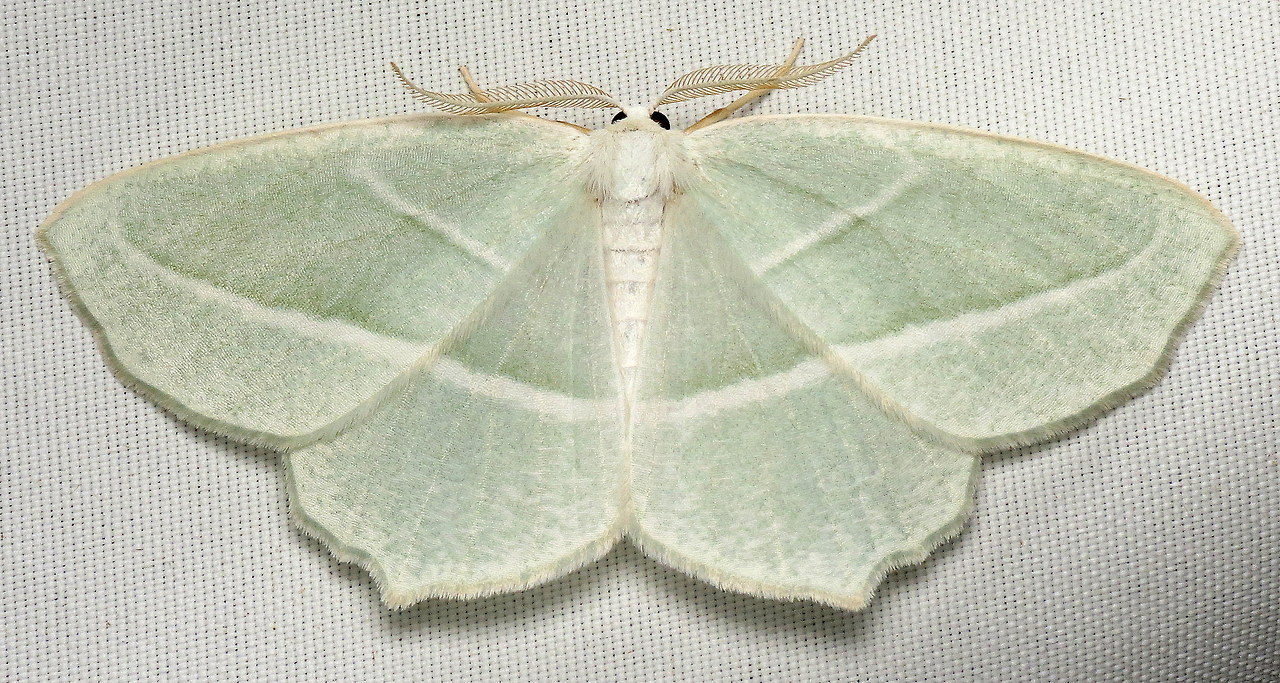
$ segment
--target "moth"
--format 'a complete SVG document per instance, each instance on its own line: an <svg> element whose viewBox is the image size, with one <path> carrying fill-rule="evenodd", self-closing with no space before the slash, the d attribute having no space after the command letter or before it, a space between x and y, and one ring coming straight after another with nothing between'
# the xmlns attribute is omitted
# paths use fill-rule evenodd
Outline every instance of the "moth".
<svg viewBox="0 0 1280 683"><path fill-rule="evenodd" d="M1225 267L1238 238L1223 214L1182 184L1142 168L1049 144L942 125L841 115L729 116L763 93L814 84L853 62L867 42L842 57L809 66L795 65L800 43L782 65L712 66L681 76L649 106L623 106L597 87L559 79L484 90L468 74L466 94L428 92L395 70L414 96L444 113L340 123L244 139L160 160L97 182L60 205L39 233L70 296L123 381L195 426L285 452L292 517L340 557L370 570L387 605L401 608L430 597L465 598L530 587L582 567L625 538L658 560L732 591L861 609L887 570L920 560L959 529L970 508L981 453L1054 439L1153 384ZM733 92L746 94L685 130L673 130L658 106ZM594 131L519 111L544 106L618 109L610 124Z"/></svg>

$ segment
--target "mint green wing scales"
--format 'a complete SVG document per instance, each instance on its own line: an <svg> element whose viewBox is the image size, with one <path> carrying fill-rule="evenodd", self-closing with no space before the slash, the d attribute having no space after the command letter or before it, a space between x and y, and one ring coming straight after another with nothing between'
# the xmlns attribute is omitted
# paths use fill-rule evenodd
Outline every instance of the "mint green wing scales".
<svg viewBox="0 0 1280 683"><path fill-rule="evenodd" d="M491 294L515 262L583 197L566 181L582 136L568 127L524 118L420 116L328 126L247 139L158 161L97 183L66 202L42 228L41 237L72 294L122 376L158 402L199 426L275 447L296 447L333 433L360 416L392 382L434 349Z"/></svg>
<svg viewBox="0 0 1280 683"><path fill-rule="evenodd" d="M694 204L679 200L668 212L668 232L641 369L632 432L634 522L629 534L648 554L725 588L777 598L807 598L854 610L863 606L885 571L919 559L958 527L969 509L977 458L944 448L904 427L840 368L840 363L766 291Z"/></svg>
<svg viewBox="0 0 1280 683"><path fill-rule="evenodd" d="M120 373L153 398L196 424L291 451L286 457L294 518L344 560L359 562L374 574L389 605L403 606L431 596L461 597L517 589L570 570L605 551L620 534L623 495L622 410L611 353L597 209L578 171L583 135L565 126L529 118L428 116L346 124L256 138L175 157L108 179L74 197L47 223L41 236Z"/></svg>
<svg viewBox="0 0 1280 683"><path fill-rule="evenodd" d="M389 606L405 606L429 597L468 597L523 588L572 570L604 553L620 535L625 467L622 461L622 408L611 351L597 216L593 206L584 206L535 248L462 335L445 345L441 356L420 369L371 416L338 435L288 454L292 510L300 525L324 541L341 559L357 562L372 572Z"/></svg>
<svg viewBox="0 0 1280 683"><path fill-rule="evenodd" d="M999 448L1042 439L1080 424L1150 383L1163 366L1177 331L1193 317L1213 287L1237 236L1220 212L1185 187L1146 170L1059 147L940 126L842 116L752 117L713 126L689 136L705 181L693 182L686 192L770 292L886 401L940 440L965 449Z"/></svg>

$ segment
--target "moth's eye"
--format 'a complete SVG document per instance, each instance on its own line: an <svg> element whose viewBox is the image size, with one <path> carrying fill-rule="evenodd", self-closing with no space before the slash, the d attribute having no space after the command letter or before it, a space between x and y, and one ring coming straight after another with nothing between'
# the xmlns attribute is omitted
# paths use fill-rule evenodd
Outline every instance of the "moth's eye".
<svg viewBox="0 0 1280 683"><path fill-rule="evenodd" d="M620 111L612 118L611 123L616 123L622 120L627 118L627 114L623 111Z"/></svg>
<svg viewBox="0 0 1280 683"><path fill-rule="evenodd" d="M671 128L669 120L665 115L658 111L654 111L650 114L649 118L656 123L662 128L668 130Z"/></svg>

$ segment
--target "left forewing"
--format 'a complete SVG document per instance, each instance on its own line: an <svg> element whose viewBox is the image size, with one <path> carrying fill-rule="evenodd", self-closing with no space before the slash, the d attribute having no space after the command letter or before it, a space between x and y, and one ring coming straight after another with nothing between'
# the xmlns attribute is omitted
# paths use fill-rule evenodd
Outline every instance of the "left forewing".
<svg viewBox="0 0 1280 683"><path fill-rule="evenodd" d="M689 136L704 178L689 185L686 198L720 232L763 285L885 399L928 426L945 442L965 449L994 449L1044 439L1080 424L1152 382L1164 366L1178 331L1193 318L1218 279L1237 237L1223 215L1186 187L1147 170L1055 146L942 126L844 116L778 116L741 119L712 126Z"/></svg>

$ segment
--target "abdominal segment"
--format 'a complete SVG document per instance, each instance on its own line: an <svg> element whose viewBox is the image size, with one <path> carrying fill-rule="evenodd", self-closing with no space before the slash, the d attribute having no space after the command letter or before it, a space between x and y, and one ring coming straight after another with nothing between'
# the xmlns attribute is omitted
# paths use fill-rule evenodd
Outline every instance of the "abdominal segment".
<svg viewBox="0 0 1280 683"><path fill-rule="evenodd" d="M602 203L604 257L616 357L626 393L631 396L641 347L648 321L651 299L660 252L663 200L658 195L634 200L605 199Z"/></svg>

